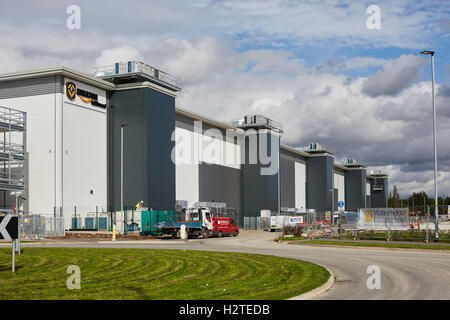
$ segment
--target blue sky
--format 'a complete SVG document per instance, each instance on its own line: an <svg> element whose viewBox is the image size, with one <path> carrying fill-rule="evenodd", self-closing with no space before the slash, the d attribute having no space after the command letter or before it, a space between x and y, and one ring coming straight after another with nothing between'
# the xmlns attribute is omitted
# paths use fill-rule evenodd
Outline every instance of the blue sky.
<svg viewBox="0 0 450 320"><path fill-rule="evenodd" d="M177 99L178 106L224 121L239 118L248 113L262 113L284 124L286 129L283 142L294 147L304 146L313 141L318 141L336 153L337 161L353 156L373 170L382 169L390 175L391 186L396 183L404 193L424 190L432 194L431 103L430 64L429 57L421 57L419 52L424 49L436 50L437 107L438 113L439 183L442 195L450 194L450 148L446 143L450 127L450 8L445 1L426 0L362 1L238 0L213 1L209 0L132 0L121 2L77 0L43 1L28 1L0 2L0 73L62 65L90 73L97 66L134 58L139 59L180 77L183 82L183 91ZM67 7L77 4L81 11L81 29L67 29ZM373 31L367 28L367 9L371 4L380 7L381 28Z"/></svg>

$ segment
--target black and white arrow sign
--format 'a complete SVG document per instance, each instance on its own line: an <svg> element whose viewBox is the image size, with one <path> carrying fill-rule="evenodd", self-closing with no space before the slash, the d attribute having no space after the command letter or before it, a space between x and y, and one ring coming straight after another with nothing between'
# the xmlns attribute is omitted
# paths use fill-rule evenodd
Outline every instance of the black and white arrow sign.
<svg viewBox="0 0 450 320"><path fill-rule="evenodd" d="M5 215L7 216L0 217L0 241L1 239L8 240L14 240L18 239L18 217L14 217L10 215Z"/></svg>

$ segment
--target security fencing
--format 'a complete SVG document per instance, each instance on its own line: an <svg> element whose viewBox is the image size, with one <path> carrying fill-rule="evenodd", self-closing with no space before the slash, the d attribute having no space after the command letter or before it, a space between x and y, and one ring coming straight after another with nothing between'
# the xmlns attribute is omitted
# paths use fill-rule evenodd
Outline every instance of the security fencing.
<svg viewBox="0 0 450 320"><path fill-rule="evenodd" d="M20 220L19 225L20 230L19 231L22 239L30 240L37 239L42 239L46 237L63 236L65 235L64 220L63 218L58 218L40 215L19 215Z"/></svg>
<svg viewBox="0 0 450 320"><path fill-rule="evenodd" d="M316 212L312 210L308 212L283 212L279 213L275 212L268 212L262 216L244 216L243 221L243 230L283 231L288 227L301 226L302 229L309 230L309 229L314 230L330 227L331 220L331 216L329 212Z"/></svg>
<svg viewBox="0 0 450 320"><path fill-rule="evenodd" d="M152 235L154 230L148 226L143 226L143 223L148 224L148 221L143 221L142 211L147 212L151 212L152 222L152 226L156 223L159 218L163 220L170 213L176 212L172 210L153 210L145 207L125 206L123 211L117 211L110 208L107 212L102 206L74 206L70 207L57 207L54 211L66 217L66 230L73 231L102 231L111 232L115 227L116 233L123 234L148 231L147 229L152 229ZM232 208L215 208L210 208L212 216L221 216L232 217L235 221L239 222L239 211ZM157 215L153 215L156 211Z"/></svg>
<svg viewBox="0 0 450 320"><path fill-rule="evenodd" d="M350 212L340 213L338 222L333 231L337 231L341 238L357 240L419 241L431 241L435 240L435 217L430 215L430 208L427 208L426 214L421 215L417 214L413 214L406 208L398 208L388 209L363 209L358 212ZM438 217L438 231L439 241L444 242L450 242L450 222L446 215ZM379 217L376 213L380 213Z"/></svg>
<svg viewBox="0 0 450 320"><path fill-rule="evenodd" d="M270 225L270 219L265 218L261 217L244 217L243 228L245 230L259 230L270 231L271 226Z"/></svg>
<svg viewBox="0 0 450 320"><path fill-rule="evenodd" d="M80 216L72 216L71 221L71 227L69 231L112 231L111 222L111 217L108 215L103 213L95 215L91 214Z"/></svg>

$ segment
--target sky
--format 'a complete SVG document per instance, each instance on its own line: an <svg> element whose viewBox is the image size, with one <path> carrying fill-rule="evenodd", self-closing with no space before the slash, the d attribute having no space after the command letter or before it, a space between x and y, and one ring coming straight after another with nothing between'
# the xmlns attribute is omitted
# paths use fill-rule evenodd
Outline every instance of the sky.
<svg viewBox="0 0 450 320"><path fill-rule="evenodd" d="M395 183L402 197L422 190L433 196L433 163L431 69L430 57L421 55L420 51L430 49L435 51L438 164L438 193L445 196L450 195L450 89L450 7L446 1L389 1L205 0L176 0L73 1L0 1L0 73L63 66L93 74L96 66L110 65L117 61L140 60L182 79L182 91L175 102L178 106L227 123L249 114L262 114L284 124L283 143L293 147L303 147L312 142L319 142L335 155L339 163L351 157L368 166L368 171L381 170L389 175L390 191ZM73 5L80 7L80 28L73 28L73 12L66 10ZM379 20L374 20L374 12L368 9L372 4L379 8ZM379 28L372 28L374 21L379 21Z"/></svg>

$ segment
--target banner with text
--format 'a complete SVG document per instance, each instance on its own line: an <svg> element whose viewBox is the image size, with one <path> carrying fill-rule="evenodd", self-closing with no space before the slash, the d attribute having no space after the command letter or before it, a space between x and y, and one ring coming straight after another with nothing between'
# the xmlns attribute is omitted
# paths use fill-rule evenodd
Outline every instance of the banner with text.
<svg viewBox="0 0 450 320"><path fill-rule="evenodd" d="M361 209L359 213L359 220L357 224L357 229L376 229L407 228L409 227L408 208L375 208L371 209L367 208L368 209Z"/></svg>

